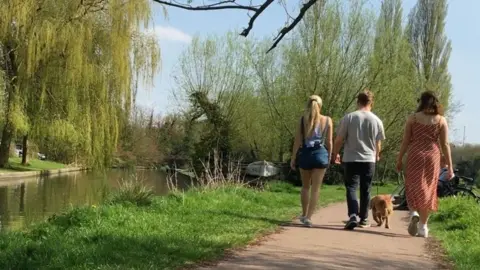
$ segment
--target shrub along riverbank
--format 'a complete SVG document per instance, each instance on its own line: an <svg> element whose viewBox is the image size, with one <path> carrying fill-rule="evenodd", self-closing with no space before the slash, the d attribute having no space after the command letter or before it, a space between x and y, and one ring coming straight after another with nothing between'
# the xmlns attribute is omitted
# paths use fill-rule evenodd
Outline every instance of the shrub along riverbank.
<svg viewBox="0 0 480 270"><path fill-rule="evenodd" d="M75 208L62 215L53 217L22 232L8 232L0 235L0 269L172 269L201 261L221 258L226 249L242 247L263 234L274 232L282 222L288 221L300 213L299 196L299 189L285 183L274 183L266 186L264 192L244 187L228 186L212 189L197 189L182 193L173 193L168 196L149 199L148 191L132 184L128 189L137 191L129 195L126 189L109 199L106 204L99 206L88 206ZM323 186L321 193L321 205L344 200L345 192L344 188L339 186ZM392 187L380 187L380 192L390 192Z"/></svg>
<svg viewBox="0 0 480 270"><path fill-rule="evenodd" d="M455 269L466 270L480 269L480 205L470 198L457 198L449 197L441 200L438 212L431 217L430 224L432 233L442 244L449 258L455 265Z"/></svg>

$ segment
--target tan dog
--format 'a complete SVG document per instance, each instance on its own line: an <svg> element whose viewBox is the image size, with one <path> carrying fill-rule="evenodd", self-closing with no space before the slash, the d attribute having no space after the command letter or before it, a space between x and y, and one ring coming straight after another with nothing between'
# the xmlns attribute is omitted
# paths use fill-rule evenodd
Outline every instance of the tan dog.
<svg viewBox="0 0 480 270"><path fill-rule="evenodd" d="M370 202L370 207L372 211L373 218L380 228L382 225L385 220L385 228L389 229L390 228L389 223L389 218L393 213L393 207L392 196L390 195L378 195L374 197L373 197Z"/></svg>

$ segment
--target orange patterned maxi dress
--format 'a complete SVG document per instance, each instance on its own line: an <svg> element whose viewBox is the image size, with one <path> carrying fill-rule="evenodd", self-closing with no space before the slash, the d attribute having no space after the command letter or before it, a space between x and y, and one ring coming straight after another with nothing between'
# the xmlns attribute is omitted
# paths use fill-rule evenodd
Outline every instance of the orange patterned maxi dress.
<svg viewBox="0 0 480 270"><path fill-rule="evenodd" d="M436 211L438 207L437 196L437 187L440 170L440 163L441 155L439 143L440 129L440 123L434 124L422 124L414 120L412 124L412 133L411 140L407 155L406 177L405 182L405 189L408 206L412 210L426 209Z"/></svg>

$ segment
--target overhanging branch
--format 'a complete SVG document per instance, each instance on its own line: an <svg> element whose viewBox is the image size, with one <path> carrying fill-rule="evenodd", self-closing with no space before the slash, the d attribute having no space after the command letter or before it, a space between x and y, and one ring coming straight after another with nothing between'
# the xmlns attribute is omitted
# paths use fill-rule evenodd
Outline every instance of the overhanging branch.
<svg viewBox="0 0 480 270"><path fill-rule="evenodd" d="M275 1L273 0L268 0L264 2L251 18L249 22L248 27L244 29L240 35L244 36L244 37L248 36L249 32L252 30L254 22L265 9L268 8L269 5Z"/></svg>
<svg viewBox="0 0 480 270"><path fill-rule="evenodd" d="M219 2L207 5L203 5L193 6L189 4L183 4L173 0L168 1L156 0L152 0L154 2L177 8L193 11L202 11L217 10L232 9L247 10L257 12L259 9L259 7L255 5L241 5L236 3L236 0L221 1Z"/></svg>
<svg viewBox="0 0 480 270"><path fill-rule="evenodd" d="M279 33L274 39L274 43L273 44L267 52L267 53L276 48L279 43L285 36L287 34L294 29L297 24L301 21L306 13L318 0L309 0L308 2L304 3L299 13L296 18L292 21L292 23L283 28Z"/></svg>
<svg viewBox="0 0 480 270"><path fill-rule="evenodd" d="M197 6L191 5L188 0L187 3L181 3L175 0L151 0L154 2L165 5L186 10L195 11L225 10L231 9L253 11L254 13L250 19L247 27L239 34L245 37L248 36L253 27L255 21L275 0L265 0L262 5L252 5L254 4L246 5L238 4L236 0L230 0L218 1L211 4L195 5ZM307 12L318 0L309 0L302 5L299 13L292 22L283 28L274 39L274 44L268 49L267 53L274 49L289 32L292 31L303 18ZM326 0L320 0L324 4Z"/></svg>

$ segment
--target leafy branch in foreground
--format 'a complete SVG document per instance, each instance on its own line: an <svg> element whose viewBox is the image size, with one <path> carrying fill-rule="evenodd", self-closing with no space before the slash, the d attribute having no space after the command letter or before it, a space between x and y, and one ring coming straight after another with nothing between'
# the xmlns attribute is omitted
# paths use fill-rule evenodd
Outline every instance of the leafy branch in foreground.
<svg viewBox="0 0 480 270"><path fill-rule="evenodd" d="M253 27L255 21L264 11L270 7L274 0L266 0L260 5L255 5L252 3L245 5L240 4L235 0L228 0L220 1L210 4L196 5L198 6L191 5L191 0L184 1L187 3L181 3L180 1L172 0L162 1L164 0L153 0L153 2L177 8L193 11L230 10L228 9L241 10L245 10L255 12L250 18L248 25L240 34L245 37L249 34ZM318 2L323 6L327 0L307 0L302 6L298 14L291 23L287 23L273 40L274 42L271 47L267 51L267 53L274 49L288 33L292 31L303 18L306 13L312 6Z"/></svg>

